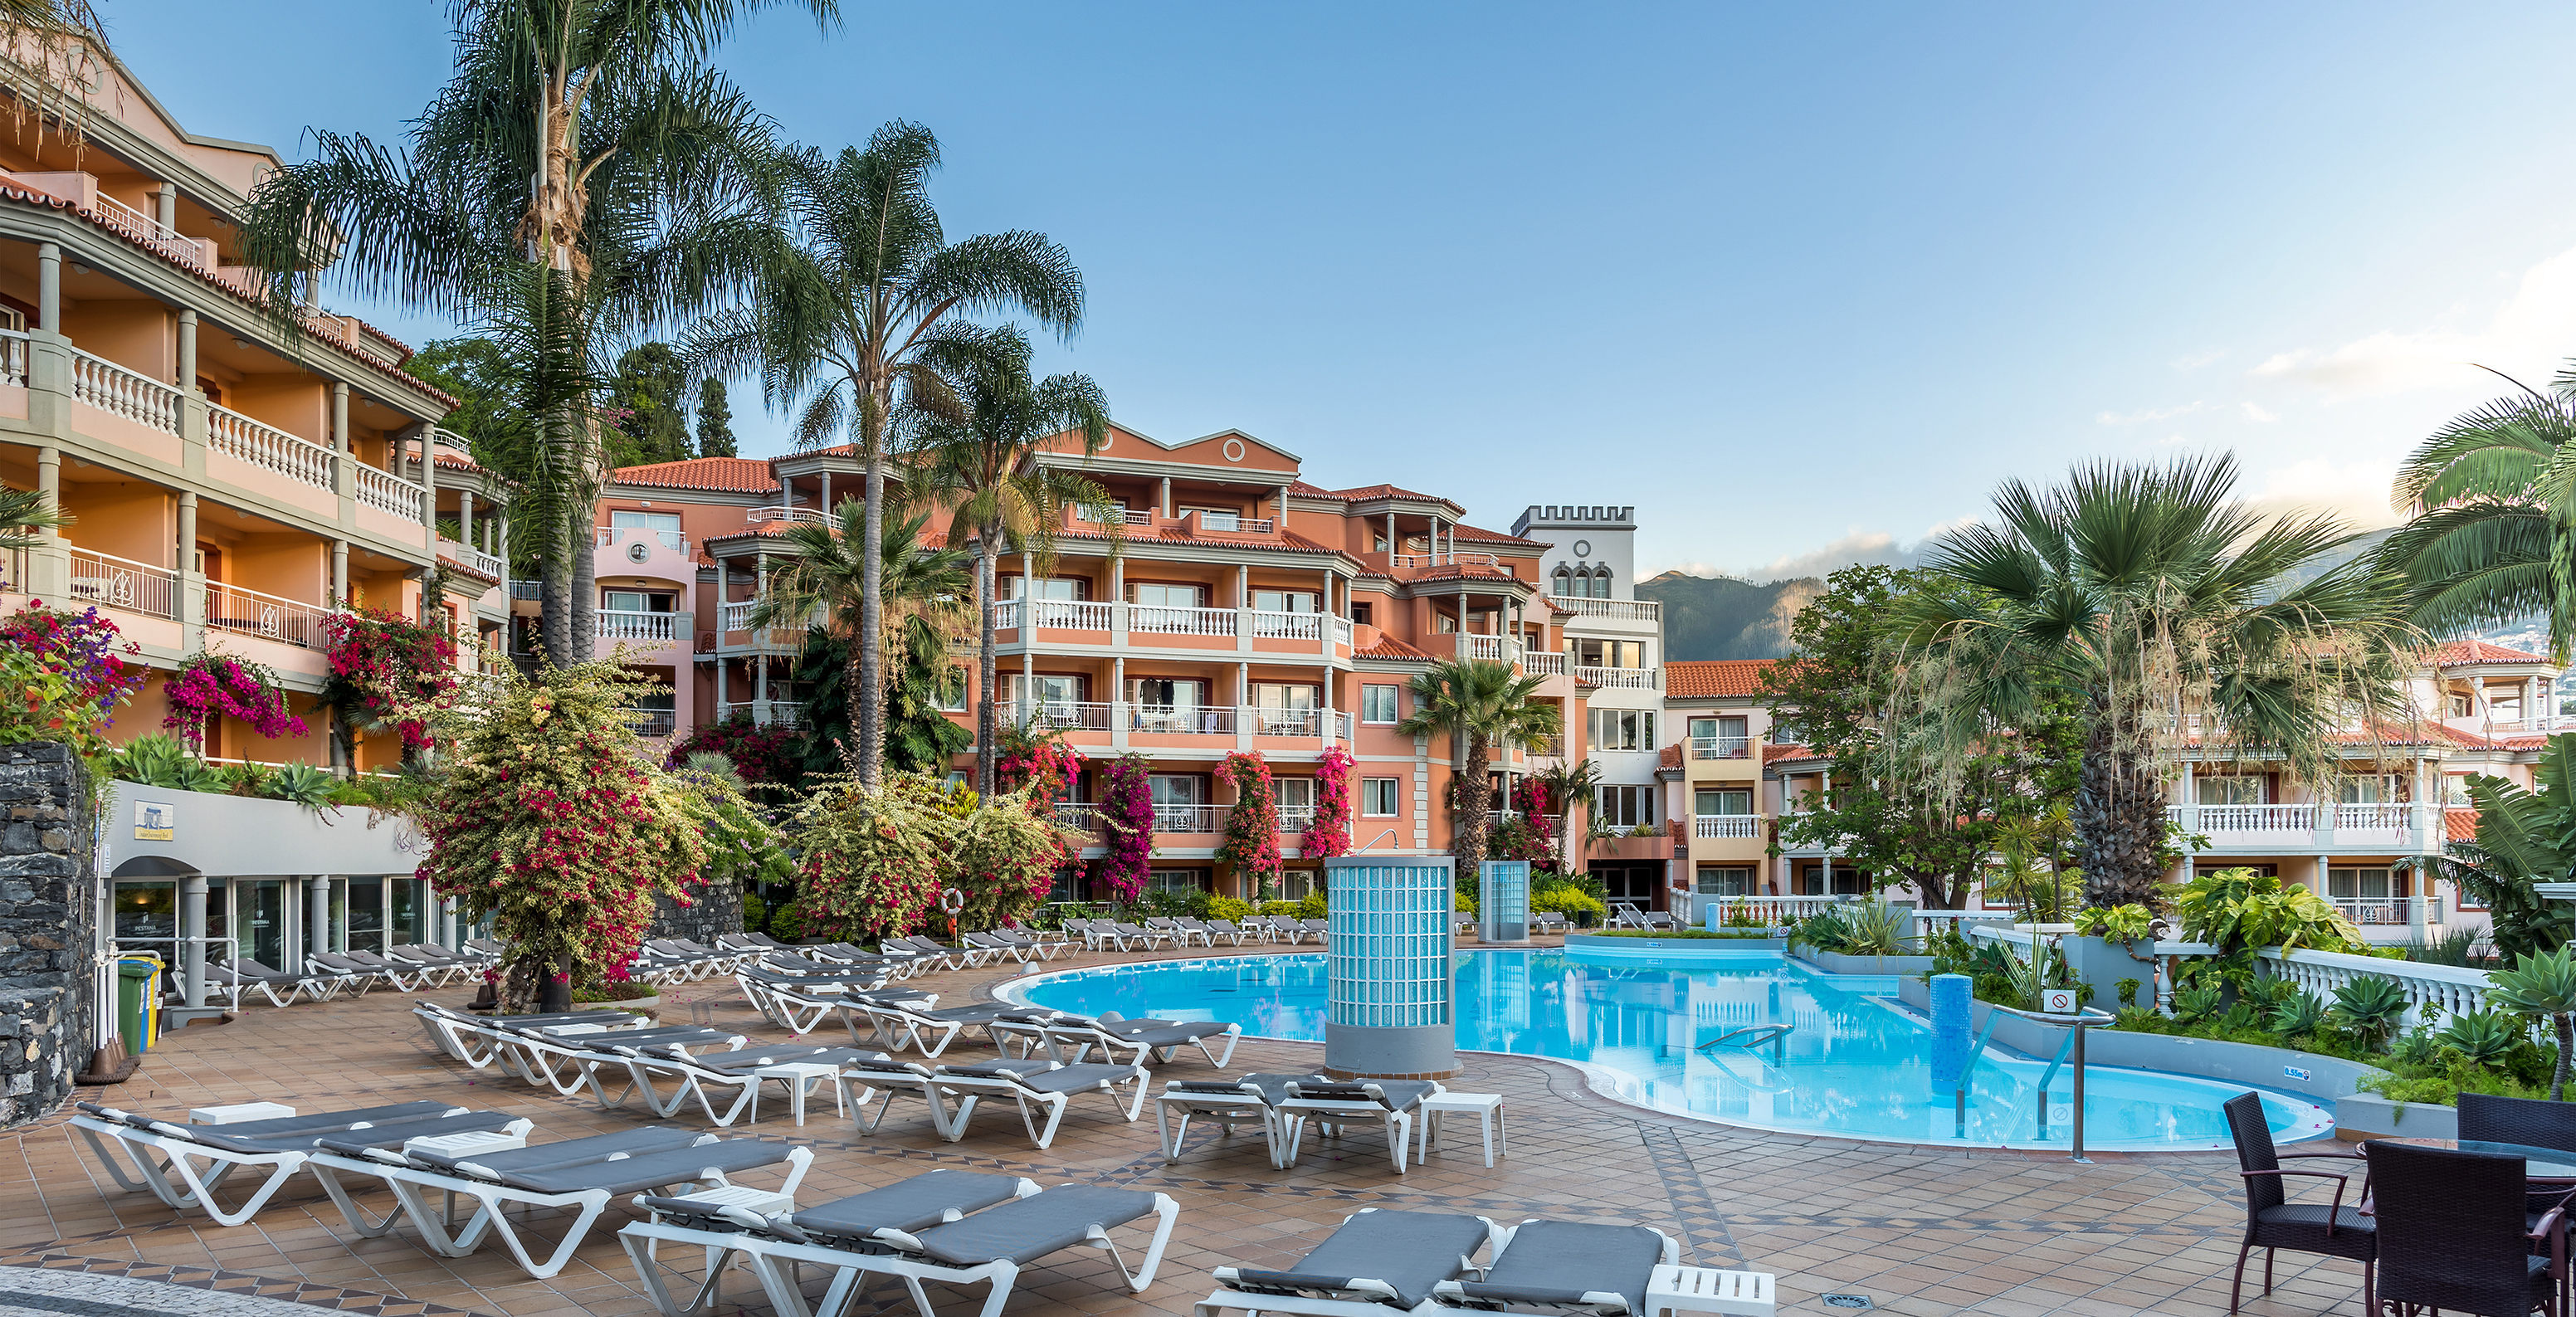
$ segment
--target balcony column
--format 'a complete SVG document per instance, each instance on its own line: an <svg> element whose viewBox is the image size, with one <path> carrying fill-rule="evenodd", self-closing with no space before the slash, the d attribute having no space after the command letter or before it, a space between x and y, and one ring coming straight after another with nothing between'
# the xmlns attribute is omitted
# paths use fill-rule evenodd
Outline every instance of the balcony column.
<svg viewBox="0 0 2576 1317"><path fill-rule="evenodd" d="M1236 620L1235 641L1239 653L1252 652L1254 631L1252 615L1248 565L1239 564L1237 569Z"/></svg>
<svg viewBox="0 0 2576 1317"><path fill-rule="evenodd" d="M1395 513L1391 509L1386 515L1386 535L1387 551L1390 557L1400 551L1400 544L1397 538Z"/></svg>
<svg viewBox="0 0 2576 1317"><path fill-rule="evenodd" d="M175 183L164 181L156 186L154 190L156 209L155 219L163 231L175 232L175 208L178 196L178 189Z"/></svg>
<svg viewBox="0 0 2576 1317"><path fill-rule="evenodd" d="M1277 488L1276 494L1274 518L1274 529L1283 533L1286 529L1286 515L1288 507L1289 490L1287 485L1283 484Z"/></svg>
<svg viewBox="0 0 2576 1317"><path fill-rule="evenodd" d="M348 415L348 389L346 384L334 382L331 391L331 446L335 452L333 463L335 492L340 500L339 518L342 525L354 523L355 509L354 488L355 482Z"/></svg>
<svg viewBox="0 0 2576 1317"><path fill-rule="evenodd" d="M1128 642L1130 619L1129 606L1125 598L1124 567L1124 555L1111 560L1109 589L1111 645L1124 648ZM1123 682L1119 688L1123 692Z"/></svg>
<svg viewBox="0 0 2576 1317"><path fill-rule="evenodd" d="M1248 663L1238 662L1237 667L1234 705L1236 711L1234 715L1236 750L1247 751L1252 750L1252 736L1254 716L1248 714L1251 704Z"/></svg>
<svg viewBox="0 0 2576 1317"><path fill-rule="evenodd" d="M182 648L189 653L203 652L206 616L205 581L196 556L198 517L198 496L196 491L183 489L177 492L176 570L179 583L177 613L182 629Z"/></svg>
<svg viewBox="0 0 2576 1317"><path fill-rule="evenodd" d="M831 494L831 478L829 470L824 470L819 473L819 492L818 505L827 519L834 515Z"/></svg>
<svg viewBox="0 0 2576 1317"><path fill-rule="evenodd" d="M27 579L19 584L31 598L60 600L68 591L70 580L69 544L59 529L47 528L38 532L28 554ZM57 444L48 443L39 446L37 458L37 488L45 512L59 512L61 505L60 487L61 451Z"/></svg>
<svg viewBox="0 0 2576 1317"><path fill-rule="evenodd" d="M331 543L330 557L331 573L331 603L337 607L346 607L349 597L348 542L344 539L334 539Z"/></svg>
<svg viewBox="0 0 2576 1317"><path fill-rule="evenodd" d="M1030 707L1033 699L1034 683L1034 658L1033 647L1028 640L1030 616L1025 611L1021 619L1022 625L1021 669L1022 683L1017 701L1009 707L1015 711L1011 722L1015 725L1024 720L1021 712ZM1024 603L1024 609L1030 606Z"/></svg>
<svg viewBox="0 0 2576 1317"><path fill-rule="evenodd" d="M1334 590L1335 574L1331 568L1322 570L1322 588L1319 597L1318 624L1318 653L1328 660L1332 656L1334 631L1333 619L1339 615L1335 606Z"/></svg>
<svg viewBox="0 0 2576 1317"><path fill-rule="evenodd" d="M329 898L330 880L328 876L316 875L307 879L308 890L307 951L317 953L326 953L330 951Z"/></svg>
<svg viewBox="0 0 2576 1317"><path fill-rule="evenodd" d="M1160 480L1160 515L1167 520L1173 516L1172 487L1171 479L1167 475Z"/></svg>
<svg viewBox="0 0 2576 1317"><path fill-rule="evenodd" d="M428 422L418 425L417 434L420 453L421 517L424 528L424 547L430 550L434 560L437 534L436 508L438 481L434 458L434 430Z"/></svg>
<svg viewBox="0 0 2576 1317"><path fill-rule="evenodd" d="M38 328L48 333L60 334L61 330L60 311L61 249L56 243L42 243L36 248L39 268L38 293Z"/></svg>
<svg viewBox="0 0 2576 1317"><path fill-rule="evenodd" d="M1128 733L1128 721L1123 712L1125 704L1125 673L1123 656L1113 657L1112 682L1109 705L1109 720L1112 751L1123 753L1129 748Z"/></svg>
<svg viewBox="0 0 2576 1317"><path fill-rule="evenodd" d="M468 548L476 548L473 514L474 496L469 488L460 487L458 491L459 507L459 543Z"/></svg>

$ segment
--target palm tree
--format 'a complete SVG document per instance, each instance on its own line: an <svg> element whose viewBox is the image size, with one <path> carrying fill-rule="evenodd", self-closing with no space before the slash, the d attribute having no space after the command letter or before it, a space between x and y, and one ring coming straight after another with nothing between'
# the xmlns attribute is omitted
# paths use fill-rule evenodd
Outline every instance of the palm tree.
<svg viewBox="0 0 2576 1317"><path fill-rule="evenodd" d="M970 584L962 551L923 544L929 513L899 514L884 527L884 541L870 554L859 547L866 530L865 508L858 499L843 499L831 521L795 521L780 535L786 565L772 569L767 589L746 620L751 629L810 626L840 639L854 660L844 678L853 724L882 707L888 684L855 662L870 623L863 601L863 583L871 561L881 567L887 608L878 615L887 634L874 637L879 642L944 652L959 623ZM844 747L844 760L855 771L856 750Z"/></svg>
<svg viewBox="0 0 2576 1317"><path fill-rule="evenodd" d="M1562 731L1559 707L1535 702L1532 697L1544 682L1543 677L1518 675L1509 664L1492 660L1441 660L1410 681L1415 713L1396 726L1400 735L1454 737L1464 742L1463 764L1458 768L1459 800L1453 852L1463 874L1478 873L1486 851L1491 791L1487 778L1492 750L1499 745L1539 750Z"/></svg>
<svg viewBox="0 0 2576 1317"><path fill-rule="evenodd" d="M882 605L877 530L884 518L886 461L917 437L921 420L964 420L949 387L922 358L942 343L985 333L963 319L978 314L1024 312L1062 337L1079 330L1084 302L1082 279L1064 248L1036 232L1016 231L947 242L926 188L940 156L929 130L900 120L879 129L863 151L847 147L835 157L809 150L787 152L777 163L788 217L768 241L771 253L747 306L710 319L690 341L690 356L702 375L759 374L771 406L796 409L795 436L807 448L847 433L866 469L863 605L867 623L860 630L862 689L877 688L884 665L877 614ZM879 776L884 731L878 709L861 709L859 777L872 785Z"/></svg>
<svg viewBox="0 0 2576 1317"><path fill-rule="evenodd" d="M39 491L23 491L0 488L0 549L26 547L37 538L36 532L69 524L73 519L67 514L51 509L46 495Z"/></svg>
<svg viewBox="0 0 2576 1317"><path fill-rule="evenodd" d="M490 326L526 312L539 274L554 286L544 298L557 325L544 331L591 367L591 340L702 312L732 292L761 250L773 145L767 123L708 61L715 47L751 12L794 2L827 28L838 19L834 0L450 0L457 52L451 79L410 128L406 150L391 150L361 135L315 131L316 157L271 176L254 196L241 228L246 263L260 272L281 325L291 325L310 269L329 262L360 296L388 296L408 307ZM557 663L586 660L593 643L590 521L601 472L599 423L589 400L556 398L538 413L533 488L518 502L534 517L543 566L542 643Z"/></svg>
<svg viewBox="0 0 2576 1317"><path fill-rule="evenodd" d="M2381 548L2382 562L2405 574L2411 585L2411 619L2433 635L2504 624L2537 614L2547 617L2553 659L2563 664L2576 640L2576 444L2576 362L2559 373L2548 396L2525 388L2522 395L2496 399L2449 422L2409 455L2393 494L2399 508L2418 510Z"/></svg>
<svg viewBox="0 0 2576 1317"><path fill-rule="evenodd" d="M2533 884L2567 881L2576 871L2576 733L2550 736L2535 771L2536 791L2496 775L2472 774L2465 782L2478 825L2474 840L2448 842L2441 855L2408 858L2399 865L2416 870L2419 883L2436 876L2447 880L2489 911L2495 946L2510 961L2564 947L2576 933L2576 912L2568 904L2542 897Z"/></svg>
<svg viewBox="0 0 2576 1317"><path fill-rule="evenodd" d="M2265 519L2232 501L2236 464L2221 458L2179 460L2163 470L2106 463L2074 468L2065 486L2045 491L2010 481L1995 496L1996 522L1946 534L1929 553L1929 569L1970 589L1917 592L1903 604L1910 642L1930 650L1918 674L1949 731L1919 771L1933 777L1975 753L1995 725L2030 724L2052 700L2072 696L2085 739L2072 811L2078 860L2093 905L2153 904L2168 859L2164 752L2193 737L2209 758L2263 755L2300 780L2323 781L2340 766L2337 736L2360 728L2367 736L2413 717L2401 694L2416 634L2403 623L2402 589L2365 557L2317 572L2354 538L2329 517Z"/></svg>
<svg viewBox="0 0 2576 1317"><path fill-rule="evenodd" d="M1571 814L1579 802L1589 808L1603 775L1596 760L1588 757L1570 763L1560 758L1554 765L1533 775L1555 806L1558 817L1558 841L1565 849L1565 861L1570 870L1579 862L1583 841L1572 836L1570 825Z"/></svg>
<svg viewBox="0 0 2576 1317"><path fill-rule="evenodd" d="M1004 327L963 351L937 353L933 361L954 386L965 421L936 424L928 434L927 477L935 496L954 508L949 543L974 545L974 604L978 620L977 790L990 796L1000 728L996 702L993 611L994 561L1005 544L1026 555L1031 577L1050 576L1065 507L1082 507L1103 528L1113 557L1123 543L1123 518L1113 500L1087 476L1036 461L1062 437L1077 434L1084 457L1095 456L1108 441L1107 403L1099 387L1084 374L1062 374L1032 382L1029 341L1014 328Z"/></svg>

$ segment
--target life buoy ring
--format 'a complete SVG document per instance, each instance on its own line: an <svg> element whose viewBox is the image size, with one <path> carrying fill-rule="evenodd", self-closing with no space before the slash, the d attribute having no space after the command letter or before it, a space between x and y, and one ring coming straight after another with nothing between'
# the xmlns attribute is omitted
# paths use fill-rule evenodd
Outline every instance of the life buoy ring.
<svg viewBox="0 0 2576 1317"><path fill-rule="evenodd" d="M939 910L953 918L963 912L967 903L967 897L961 890L953 887L943 890L939 902Z"/></svg>

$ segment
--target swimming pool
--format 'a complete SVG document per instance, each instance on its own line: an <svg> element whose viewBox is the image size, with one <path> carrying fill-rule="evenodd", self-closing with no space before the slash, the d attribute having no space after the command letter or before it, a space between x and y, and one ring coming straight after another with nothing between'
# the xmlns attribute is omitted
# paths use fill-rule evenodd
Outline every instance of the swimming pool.
<svg viewBox="0 0 2576 1317"><path fill-rule="evenodd" d="M1845 985L1771 952L1683 968L1595 963L1561 951L1468 950L1457 957L1458 1047L1553 1058L1581 1065L1604 1092L1649 1108L1777 1131L1962 1146L2060 1148L2070 1145L2071 1082L2062 1067L2039 1089L2049 1065L1988 1049L1972 1070L1963 1127L1953 1090L1933 1091L1927 1026L1875 994L1893 991L1888 979ZM1250 1035L1321 1042L1325 1015L1325 961L1318 953L1115 964L1057 972L1015 982L1002 991L1007 999L1060 1010L1237 1023ZM2187 1150L2231 1147L2220 1104L2244 1088L2196 1078L2097 1066L2087 1070L2086 1145L2101 1150ZM2313 1137L2332 1128L2327 1111L2297 1098L2262 1094L2276 1141ZM1791 1028L1755 1045L1710 1044L1731 1031L1777 1023Z"/></svg>

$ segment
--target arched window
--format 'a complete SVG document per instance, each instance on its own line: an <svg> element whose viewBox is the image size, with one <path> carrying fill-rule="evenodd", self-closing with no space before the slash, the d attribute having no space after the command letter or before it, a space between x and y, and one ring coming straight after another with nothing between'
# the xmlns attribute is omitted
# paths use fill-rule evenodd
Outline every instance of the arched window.
<svg viewBox="0 0 2576 1317"><path fill-rule="evenodd" d="M1560 596L1570 596L1574 594L1573 583L1573 572L1561 565L1553 573L1553 593Z"/></svg>
<svg viewBox="0 0 2576 1317"><path fill-rule="evenodd" d="M1611 571L1606 565L1596 570L1592 583L1591 597L1609 599L1612 595L1612 580Z"/></svg>

